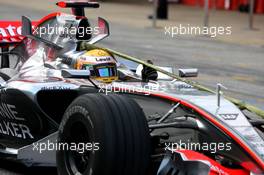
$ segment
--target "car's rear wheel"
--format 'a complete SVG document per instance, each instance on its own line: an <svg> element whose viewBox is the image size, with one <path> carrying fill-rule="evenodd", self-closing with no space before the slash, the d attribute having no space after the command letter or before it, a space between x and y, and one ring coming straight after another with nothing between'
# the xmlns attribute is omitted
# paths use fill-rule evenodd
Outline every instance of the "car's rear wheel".
<svg viewBox="0 0 264 175"><path fill-rule="evenodd" d="M67 144L73 146L72 149L62 149L61 145L57 151L57 161L58 173L61 175L91 175L142 175L146 174L147 169L150 156L150 140L148 127L145 116L142 110L134 100L118 95L85 94L79 97L69 106L64 115L59 129L58 140L59 145ZM89 145L84 149L74 150L74 145L80 148L85 144Z"/></svg>

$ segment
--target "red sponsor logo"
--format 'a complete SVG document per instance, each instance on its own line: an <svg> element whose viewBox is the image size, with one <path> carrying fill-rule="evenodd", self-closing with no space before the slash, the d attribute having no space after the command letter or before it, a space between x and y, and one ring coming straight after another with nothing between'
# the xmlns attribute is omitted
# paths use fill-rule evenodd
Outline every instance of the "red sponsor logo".
<svg viewBox="0 0 264 175"><path fill-rule="evenodd" d="M22 29L21 24L21 22L19 21L15 21L11 22L7 21L0 21L0 38L6 38L20 36L21 34Z"/></svg>
<svg viewBox="0 0 264 175"><path fill-rule="evenodd" d="M21 36L22 30L22 28L21 21L0 21L0 42L14 42L18 42L22 40L23 38L23 36ZM32 22L33 26L37 23L36 22Z"/></svg>

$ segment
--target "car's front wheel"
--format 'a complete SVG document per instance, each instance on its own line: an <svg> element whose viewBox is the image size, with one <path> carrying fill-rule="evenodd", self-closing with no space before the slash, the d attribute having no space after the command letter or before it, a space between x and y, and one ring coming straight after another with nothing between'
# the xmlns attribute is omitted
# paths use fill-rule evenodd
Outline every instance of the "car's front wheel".
<svg viewBox="0 0 264 175"><path fill-rule="evenodd" d="M137 103L133 100L124 96L116 95L87 94L79 97L69 106L64 115L59 129L58 142L59 149L57 151L57 166L59 175L145 175L147 170L150 156L150 140L148 127L144 113Z"/></svg>

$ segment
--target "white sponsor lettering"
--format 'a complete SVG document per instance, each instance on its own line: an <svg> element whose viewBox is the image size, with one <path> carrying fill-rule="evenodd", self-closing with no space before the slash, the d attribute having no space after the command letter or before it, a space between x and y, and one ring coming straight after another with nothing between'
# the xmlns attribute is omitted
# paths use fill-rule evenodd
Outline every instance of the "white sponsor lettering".
<svg viewBox="0 0 264 175"><path fill-rule="evenodd" d="M6 30L9 32L10 36L15 36L16 35L14 31L15 28L16 30L16 27L9 25L10 26L6 27Z"/></svg>
<svg viewBox="0 0 264 175"><path fill-rule="evenodd" d="M4 28L2 27L0 27L0 38L3 37L7 37L11 36L11 37L19 35L21 35L22 31L21 33L22 26L17 26L19 27L13 26L10 24L8 26Z"/></svg>
<svg viewBox="0 0 264 175"><path fill-rule="evenodd" d="M19 117L15 106L10 104L2 103L0 103L0 117L4 120L0 120L0 134L11 136L19 138L27 139L29 138L33 139L34 138L31 133L29 127L24 124L12 122L6 121L8 120L21 121L25 121L25 118Z"/></svg>
<svg viewBox="0 0 264 175"><path fill-rule="evenodd" d="M12 119L22 121L26 120L25 119L17 116L18 112L17 114L16 107L13 105L4 103L0 103L0 115L4 118Z"/></svg>
<svg viewBox="0 0 264 175"><path fill-rule="evenodd" d="M31 133L28 126L27 126L23 124L19 124L11 122L1 121L0 122L0 133L5 135L21 138L26 139L30 138L32 139L34 138Z"/></svg>
<svg viewBox="0 0 264 175"><path fill-rule="evenodd" d="M0 29L0 37L7 37L7 33L6 33L5 29L1 28Z"/></svg>

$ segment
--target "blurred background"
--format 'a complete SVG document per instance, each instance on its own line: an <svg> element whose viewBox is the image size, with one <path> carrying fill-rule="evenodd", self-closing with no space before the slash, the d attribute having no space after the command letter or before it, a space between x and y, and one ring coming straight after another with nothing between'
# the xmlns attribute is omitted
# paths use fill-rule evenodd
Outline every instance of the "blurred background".
<svg viewBox="0 0 264 175"><path fill-rule="evenodd" d="M155 1L141 0L102 0L100 9L86 9L86 16L93 21L96 21L98 16L105 18L110 24L110 29L111 35L99 44L137 57L145 60L149 59L153 60L154 64L164 66L172 66L176 68L199 68L199 75L195 80L215 90L217 83L221 83L228 88L224 93L252 104L264 110L264 0L159 0ZM56 0L0 0L0 21L16 21L21 20L21 15L25 15L29 17L33 20L38 20L49 13L59 11L70 13L70 9L61 9L55 5ZM179 35L172 37L165 34L165 27L179 26L179 25L199 27L209 27L214 26L231 27L231 35L218 35L213 38L207 35ZM57 174L55 169L28 169L6 162L0 162L0 174L12 175L23 174Z"/></svg>

